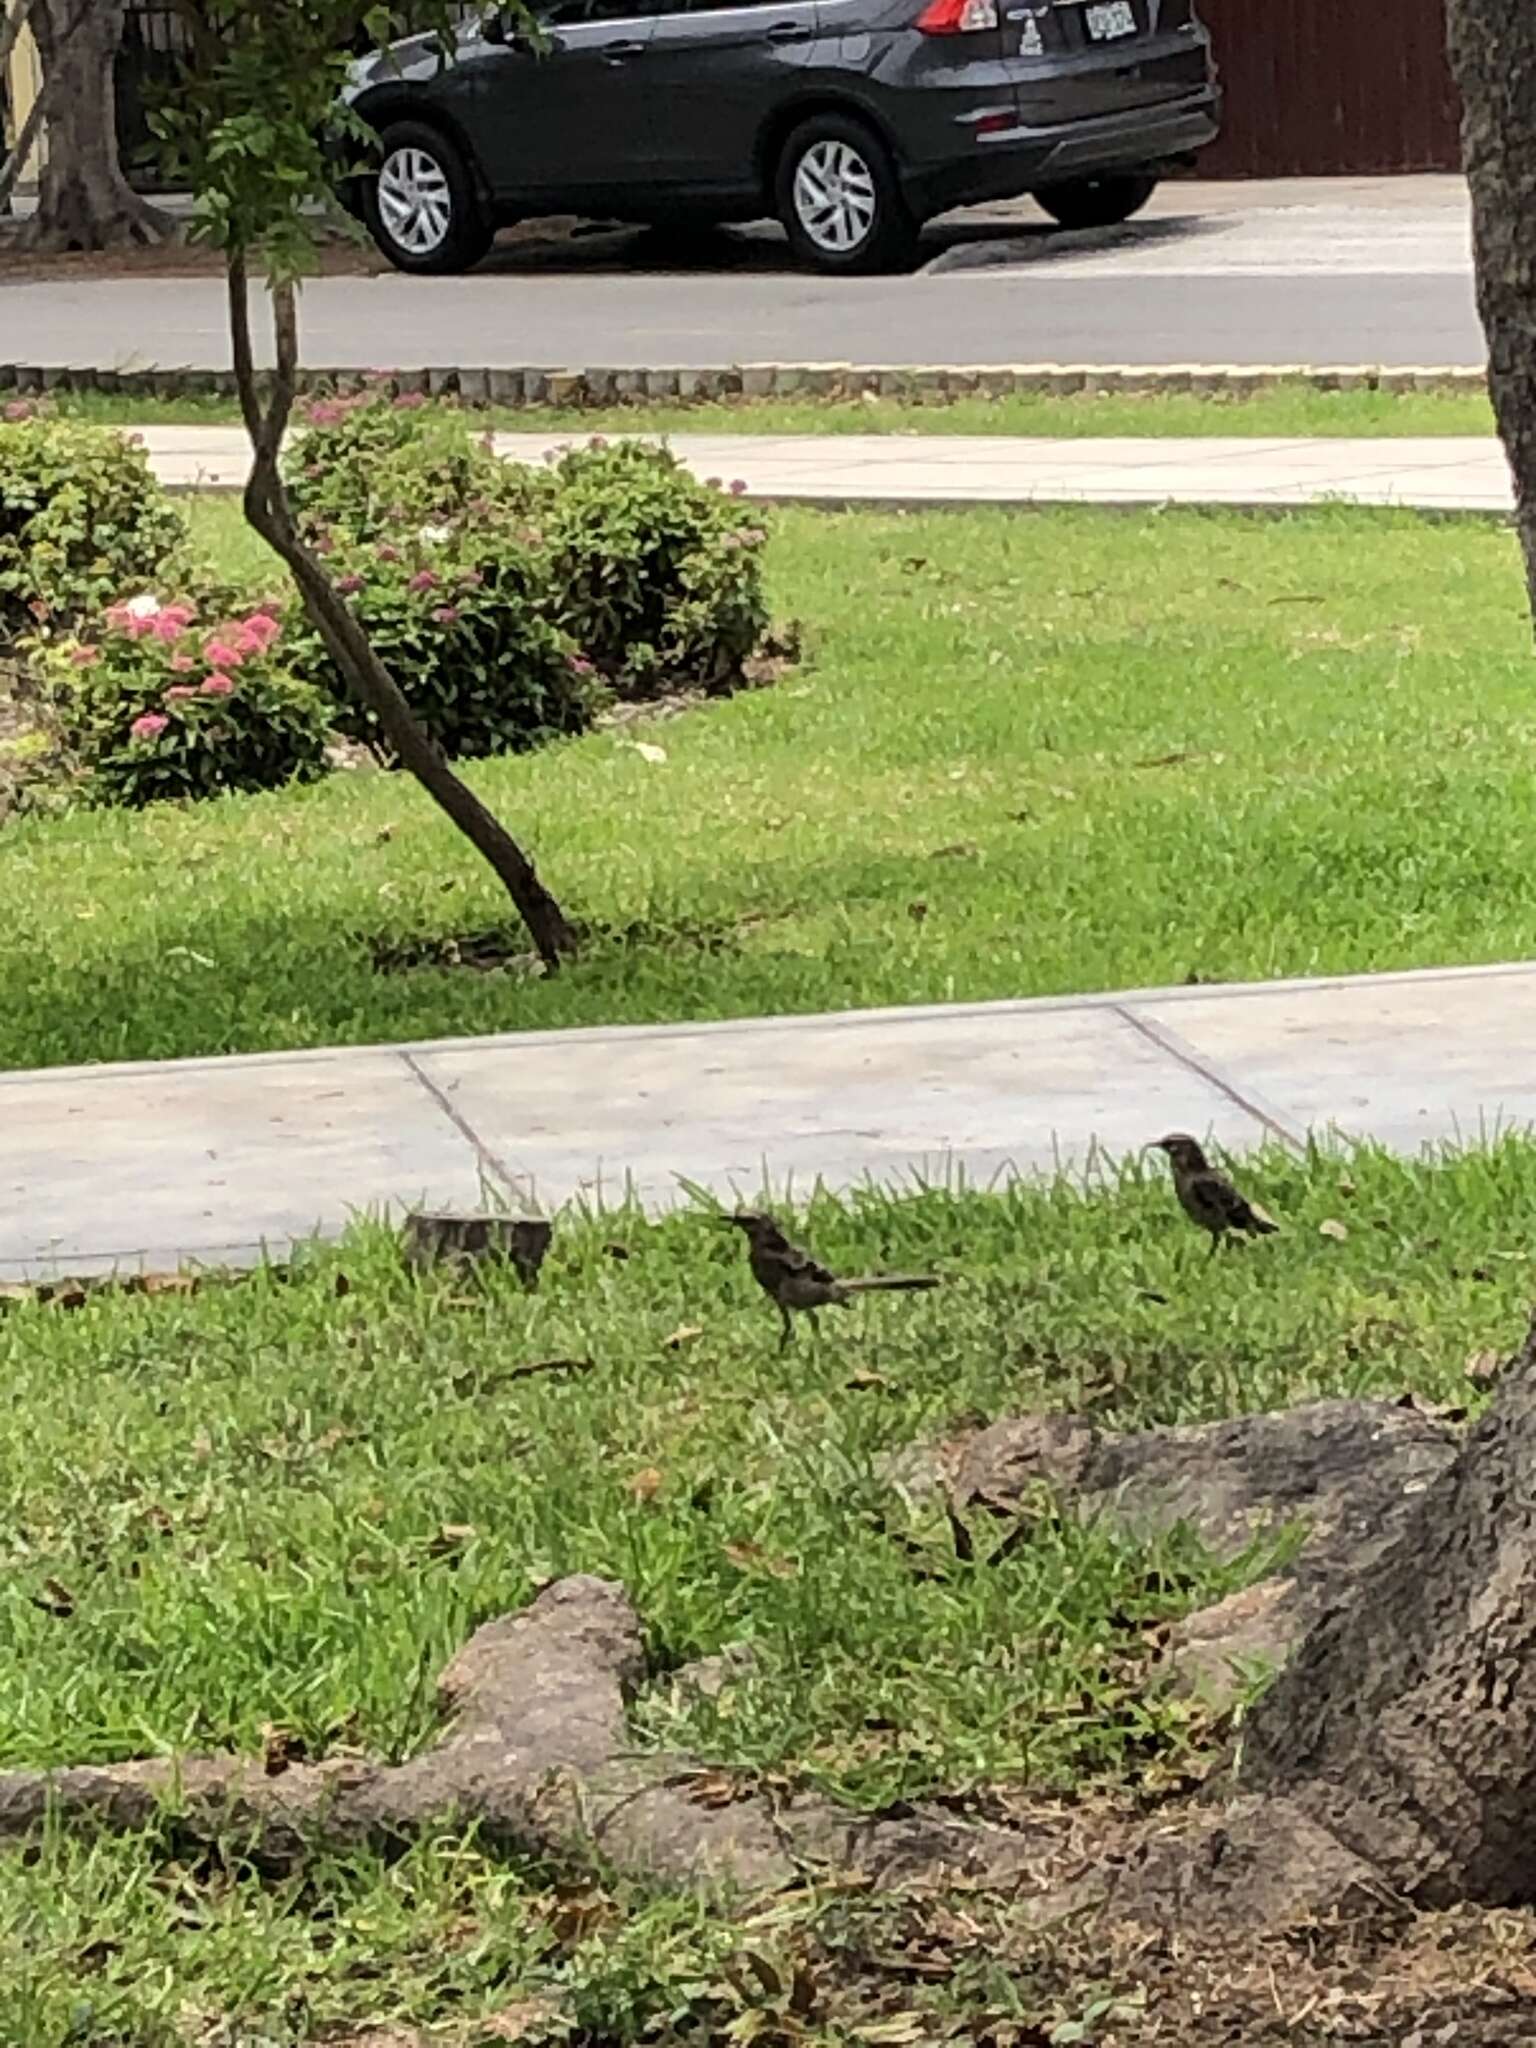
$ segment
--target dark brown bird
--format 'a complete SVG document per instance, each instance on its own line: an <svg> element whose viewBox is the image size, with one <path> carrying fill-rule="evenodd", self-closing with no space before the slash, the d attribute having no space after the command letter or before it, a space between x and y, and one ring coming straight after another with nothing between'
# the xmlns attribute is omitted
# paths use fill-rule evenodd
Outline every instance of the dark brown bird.
<svg viewBox="0 0 1536 2048"><path fill-rule="evenodd" d="M1210 1164L1200 1144L1189 1134L1175 1133L1162 1137L1147 1149L1161 1149L1170 1160L1177 1198L1190 1219L1210 1233L1212 1255L1227 1232L1257 1236L1275 1233L1279 1227L1263 1210L1249 1201L1224 1174Z"/></svg>
<svg viewBox="0 0 1536 2048"><path fill-rule="evenodd" d="M788 1239L771 1216L754 1212L740 1212L720 1219L725 1226L739 1228L747 1238L752 1275L779 1310L782 1324L781 1351L790 1343L793 1333L792 1312L809 1313L814 1327L817 1311L824 1306L847 1306L857 1296L873 1292L928 1291L940 1285L938 1277L894 1275L841 1279Z"/></svg>

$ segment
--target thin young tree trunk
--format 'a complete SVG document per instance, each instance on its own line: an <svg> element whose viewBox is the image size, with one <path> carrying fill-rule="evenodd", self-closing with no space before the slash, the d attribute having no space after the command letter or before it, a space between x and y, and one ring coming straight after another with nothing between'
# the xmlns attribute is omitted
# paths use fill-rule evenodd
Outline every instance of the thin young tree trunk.
<svg viewBox="0 0 1536 2048"><path fill-rule="evenodd" d="M1478 300L1489 349L1489 382L1498 425L1515 478L1519 525L1532 600L1536 605L1536 4L1531 0L1446 0L1451 62L1463 103L1462 146L1472 201Z"/></svg>
<svg viewBox="0 0 1536 2048"><path fill-rule="evenodd" d="M122 33L126 0L36 0L29 17L42 65L47 104L47 152L40 175L38 211L26 237L34 246L55 251L95 251L165 240L170 223L131 189L121 170L113 68Z"/></svg>
<svg viewBox="0 0 1536 2048"><path fill-rule="evenodd" d="M280 456L295 397L298 353L296 291L290 282L272 289L277 367L264 403L254 359L250 327L247 265L237 252L228 261L229 305L236 377L255 460L245 495L245 516L289 568L310 618L349 689L376 718L394 754L488 862L507 889L548 971L557 971L562 959L576 951L575 936L558 904L519 845L459 777L426 734L344 600L334 590L318 558L304 545L281 478Z"/></svg>

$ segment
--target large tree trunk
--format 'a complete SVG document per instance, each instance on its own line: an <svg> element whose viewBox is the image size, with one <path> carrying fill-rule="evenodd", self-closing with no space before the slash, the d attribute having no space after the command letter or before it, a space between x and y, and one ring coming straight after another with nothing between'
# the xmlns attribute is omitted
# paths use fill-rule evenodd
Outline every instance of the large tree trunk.
<svg viewBox="0 0 1536 2048"><path fill-rule="evenodd" d="M1245 1791L1281 1797L1405 1896L1434 1907L1468 1900L1509 1906L1536 1901L1536 1375L1528 1348L1453 1466L1426 1488L1402 1537L1316 1626L1247 1724L1239 1780Z"/></svg>
<svg viewBox="0 0 1536 2048"><path fill-rule="evenodd" d="M38 247L61 251L96 251L163 240L169 223L131 189L121 171L112 67L122 36L125 0L36 0L29 17L42 65L48 147L40 178L39 207L27 239Z"/></svg>
<svg viewBox="0 0 1536 2048"><path fill-rule="evenodd" d="M575 934L525 852L454 770L417 721L407 701L312 551L303 544L280 474L280 454L295 395L297 360L296 287L281 281L272 287L277 369L264 403L251 340L247 265L236 253L227 266L235 373L255 457L244 500L248 520L287 565L310 618L350 691L373 714L402 767L414 776L498 875L522 918L548 972L576 950Z"/></svg>
<svg viewBox="0 0 1536 2048"><path fill-rule="evenodd" d="M1447 0L1450 55L1463 103L1463 155L1471 190L1479 307L1488 342L1490 388L1500 430L1516 481L1520 529L1533 605L1536 601L1536 9L1531 0Z"/></svg>

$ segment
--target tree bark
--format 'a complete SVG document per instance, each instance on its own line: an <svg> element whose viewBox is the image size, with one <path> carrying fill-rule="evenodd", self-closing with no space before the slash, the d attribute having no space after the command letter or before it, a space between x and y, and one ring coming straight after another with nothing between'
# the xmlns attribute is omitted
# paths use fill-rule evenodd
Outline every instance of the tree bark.
<svg viewBox="0 0 1536 2048"><path fill-rule="evenodd" d="M113 68L122 33L126 0L36 0L29 17L42 65L47 109L47 154L41 171L38 211L26 238L33 246L56 251L95 251L165 240L169 226L167 218L132 191L120 167Z"/></svg>
<svg viewBox="0 0 1536 2048"><path fill-rule="evenodd" d="M1527 1348L1451 1468L1426 1487L1398 1542L1350 1584L1313 1630L1246 1725L1239 1777L1240 1790L1278 1799L1420 1906L1445 1907L1464 1901L1510 1906L1536 1901L1536 1373Z"/></svg>
<svg viewBox="0 0 1536 2048"><path fill-rule="evenodd" d="M348 687L377 720L392 751L489 864L508 891L548 972L576 950L575 934L522 848L455 772L424 731L342 597L334 590L318 558L304 545L281 478L280 455L295 398L298 354L296 288L290 281L272 287L277 368L264 404L251 340L247 267L243 255L232 253L228 265L229 304L236 378L255 457L244 500L247 520L288 566L309 616Z"/></svg>
<svg viewBox="0 0 1536 2048"><path fill-rule="evenodd" d="M1446 0L1451 63L1463 102L1462 147L1472 200L1478 303L1489 346L1489 383L1499 428L1514 475L1520 532L1532 601L1536 607L1536 8L1527 0Z"/></svg>

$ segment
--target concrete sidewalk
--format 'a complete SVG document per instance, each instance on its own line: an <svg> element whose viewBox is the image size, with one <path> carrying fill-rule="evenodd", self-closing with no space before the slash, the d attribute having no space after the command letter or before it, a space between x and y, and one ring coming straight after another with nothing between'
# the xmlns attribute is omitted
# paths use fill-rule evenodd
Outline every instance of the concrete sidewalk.
<svg viewBox="0 0 1536 2048"><path fill-rule="evenodd" d="M1359 504L1504 515L1513 511L1512 483L1499 442L1480 438L1276 439L1072 439L930 435L771 436L767 435L668 436L678 455L700 476L745 481L749 496L762 501L884 505L1074 503L1153 505L1168 503L1278 508L1345 500ZM239 429L157 426L142 433L157 475L178 489L233 489L243 484L250 458ZM496 445L507 458L538 463L548 451L584 438L579 429L565 435L503 434Z"/></svg>
<svg viewBox="0 0 1536 2048"><path fill-rule="evenodd" d="M665 1027L566 1031L422 1045L0 1075L0 1278L249 1261L317 1232L335 1233L355 1212L417 1201L473 1206L488 1183L500 1196L550 1209L574 1197L611 1202L631 1192L653 1208L678 1202L680 1174L727 1194L929 1176L964 1175L971 1184L1084 1163L1096 1146L1119 1156L1174 1126L1210 1133L1234 1148L1328 1132L1376 1139L1401 1151L1536 1121L1536 964L1468 970Z"/></svg>

